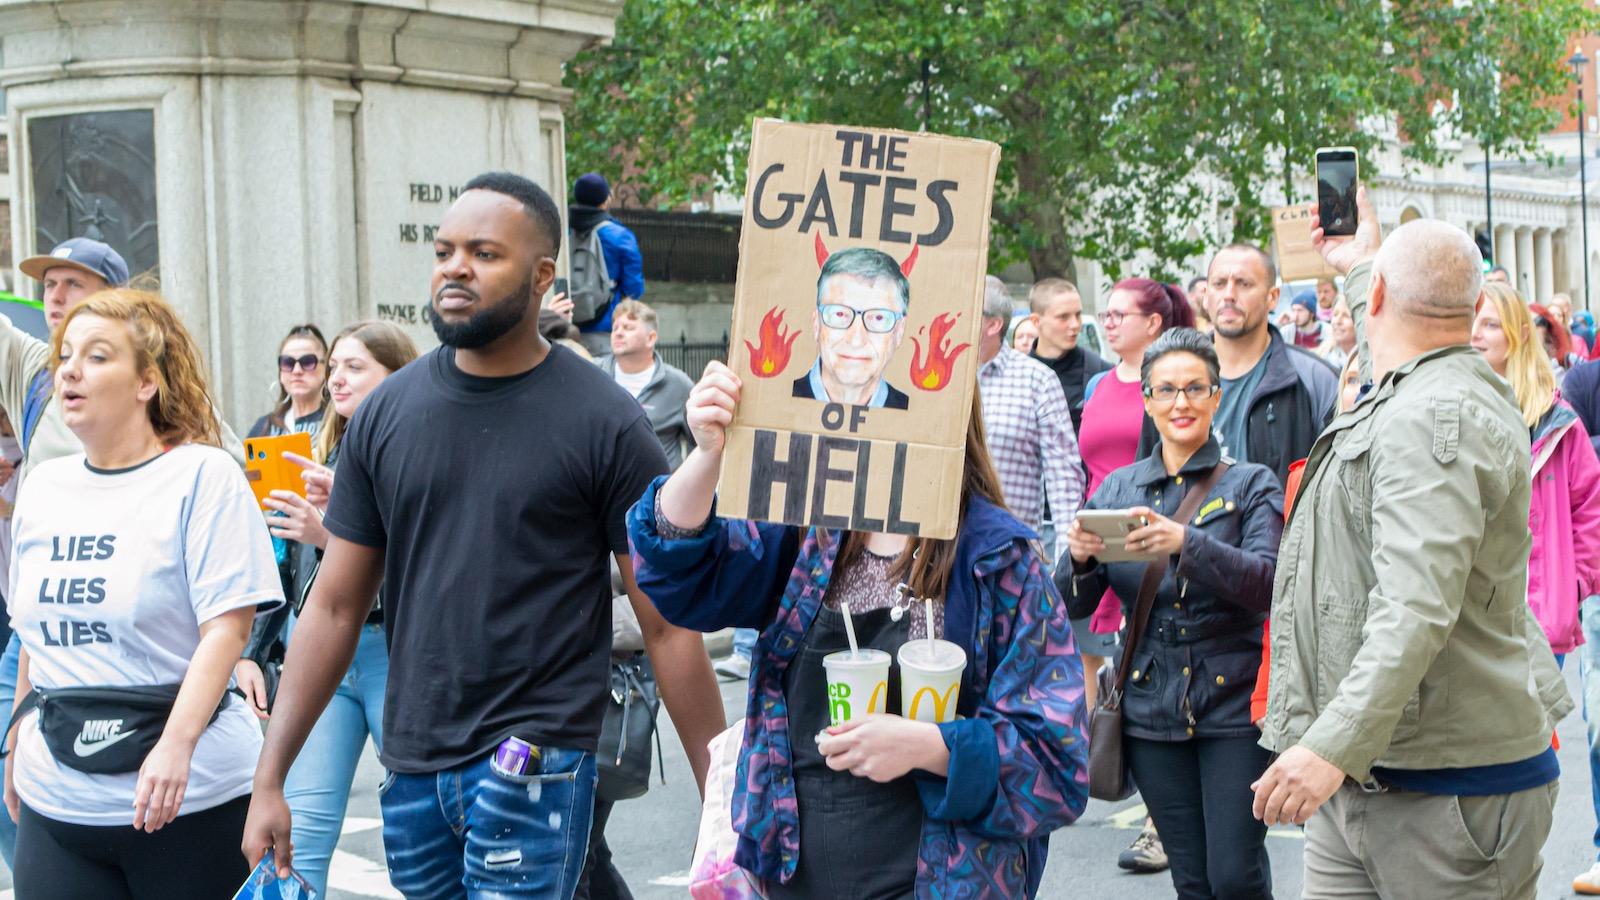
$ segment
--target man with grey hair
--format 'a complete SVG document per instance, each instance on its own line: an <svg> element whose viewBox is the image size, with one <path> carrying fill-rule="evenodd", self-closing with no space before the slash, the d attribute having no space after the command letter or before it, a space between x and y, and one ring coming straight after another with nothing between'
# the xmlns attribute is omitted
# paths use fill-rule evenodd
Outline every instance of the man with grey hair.
<svg viewBox="0 0 1600 900"><path fill-rule="evenodd" d="M979 348L978 384L988 450L1000 479L1006 505L1014 515L1037 532L1041 527L1046 496L1055 521L1066 522L1075 516L1083 500L1084 476L1070 412L1060 381L1048 367L1008 346L1005 339L1016 306L1006 286L997 277L987 276ZM1065 530L1057 534L1052 559L1060 559L1065 549Z"/></svg>
<svg viewBox="0 0 1600 900"><path fill-rule="evenodd" d="M905 334L905 318L909 305L909 284L898 262L884 252L859 246L830 254L819 272L816 307L812 325L819 356L807 374L794 381L792 395L841 404L904 410L909 407L909 397L889 384L884 375Z"/></svg>
<svg viewBox="0 0 1600 900"><path fill-rule="evenodd" d="M1467 344L1481 289L1480 255L1468 234L1439 220L1413 220L1382 243L1376 213L1362 188L1357 197L1361 223L1352 239L1328 238L1311 217L1313 241L1334 268L1347 276L1346 296L1357 330L1362 378L1373 385L1353 409L1338 416L1313 446L1281 546L1271 619L1271 669L1262 745L1281 754L1256 784L1255 815L1269 824L1306 823L1304 897L1533 898L1560 771L1550 743L1554 726L1572 707L1549 646L1526 603L1530 441L1511 391Z"/></svg>

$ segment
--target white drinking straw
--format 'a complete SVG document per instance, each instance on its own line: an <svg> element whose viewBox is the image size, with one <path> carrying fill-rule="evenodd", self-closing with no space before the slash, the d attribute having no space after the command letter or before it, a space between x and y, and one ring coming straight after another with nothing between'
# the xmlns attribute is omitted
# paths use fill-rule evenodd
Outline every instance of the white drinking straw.
<svg viewBox="0 0 1600 900"><path fill-rule="evenodd" d="M840 607L843 614L844 623L852 659L859 657L859 649L856 635L853 626L851 615L849 610L848 603L841 602Z"/></svg>
<svg viewBox="0 0 1600 900"><path fill-rule="evenodd" d="M933 647L933 642L936 638L933 611L933 607L931 598L924 598L926 618L928 646L931 654Z"/></svg>

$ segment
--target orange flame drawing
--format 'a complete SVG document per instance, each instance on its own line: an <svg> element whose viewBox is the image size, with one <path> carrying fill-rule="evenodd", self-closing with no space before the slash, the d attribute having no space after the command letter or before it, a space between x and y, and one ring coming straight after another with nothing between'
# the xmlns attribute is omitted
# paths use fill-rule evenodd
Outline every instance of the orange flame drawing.
<svg viewBox="0 0 1600 900"><path fill-rule="evenodd" d="M932 322L926 363L922 362L922 344L913 336L914 352L910 368L911 379L917 388L927 391L937 391L942 389L950 382L956 359L971 345L966 342L950 348L951 340L946 336L956 323L959 316L953 317L942 313ZM927 331L927 327L918 331L919 336Z"/></svg>
<svg viewBox="0 0 1600 900"><path fill-rule="evenodd" d="M799 334L798 330L783 328L783 312L775 306L767 312L761 322L758 336L759 346L753 345L748 340L744 341L750 356L750 368L753 375L763 378L774 377L782 372L790 360L792 346Z"/></svg>

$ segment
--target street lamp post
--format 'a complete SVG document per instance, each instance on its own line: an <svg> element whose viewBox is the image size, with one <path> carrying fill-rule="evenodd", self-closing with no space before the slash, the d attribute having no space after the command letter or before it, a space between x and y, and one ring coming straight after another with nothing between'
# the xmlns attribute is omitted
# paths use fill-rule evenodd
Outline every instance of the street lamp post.
<svg viewBox="0 0 1600 900"><path fill-rule="evenodd" d="M1584 101L1583 80L1584 68L1591 62L1578 48L1568 62L1573 70L1577 83L1578 126L1580 167L1580 212L1582 220L1584 304L1585 310L1590 308L1590 286L1586 179L1586 153L1584 139L1587 123L1587 113Z"/></svg>

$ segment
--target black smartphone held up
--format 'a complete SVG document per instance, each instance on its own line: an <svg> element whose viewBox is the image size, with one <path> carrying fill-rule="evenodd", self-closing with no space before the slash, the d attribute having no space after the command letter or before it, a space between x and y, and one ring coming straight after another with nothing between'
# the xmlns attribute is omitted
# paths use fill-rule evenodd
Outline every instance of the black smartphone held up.
<svg viewBox="0 0 1600 900"><path fill-rule="evenodd" d="M1327 236L1349 236L1355 234L1358 222L1356 195L1359 179L1358 162L1355 147L1327 147L1316 150L1317 199L1321 229Z"/></svg>
<svg viewBox="0 0 1600 900"><path fill-rule="evenodd" d="M566 294L568 291L568 279L563 277L559 277L554 280L552 290L554 294Z"/></svg>

